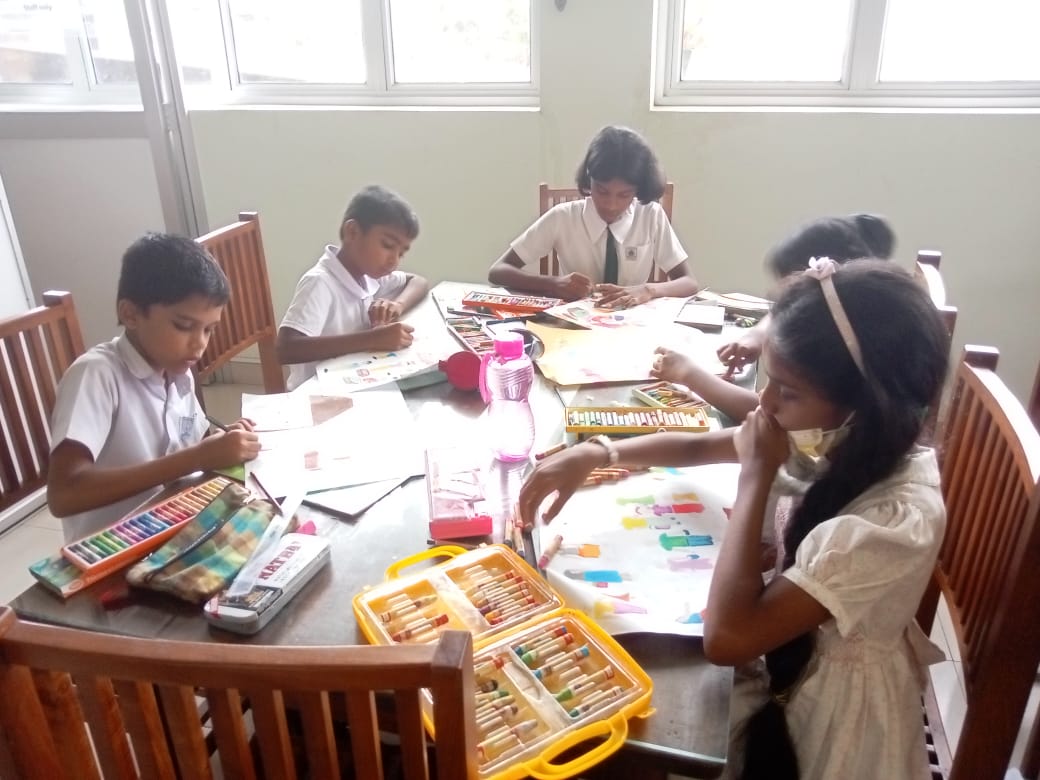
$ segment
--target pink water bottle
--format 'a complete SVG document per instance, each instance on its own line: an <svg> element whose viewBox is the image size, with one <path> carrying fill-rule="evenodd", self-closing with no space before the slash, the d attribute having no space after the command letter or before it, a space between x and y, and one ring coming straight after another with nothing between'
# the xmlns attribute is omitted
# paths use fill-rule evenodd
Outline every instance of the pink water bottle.
<svg viewBox="0 0 1040 780"><path fill-rule="evenodd" d="M487 418L491 448L500 461L515 462L527 459L534 442L534 420L528 397L534 381L534 366L524 350L523 338L520 333L508 332L494 337L494 352L483 355L480 377L480 389L484 401L489 404Z"/></svg>

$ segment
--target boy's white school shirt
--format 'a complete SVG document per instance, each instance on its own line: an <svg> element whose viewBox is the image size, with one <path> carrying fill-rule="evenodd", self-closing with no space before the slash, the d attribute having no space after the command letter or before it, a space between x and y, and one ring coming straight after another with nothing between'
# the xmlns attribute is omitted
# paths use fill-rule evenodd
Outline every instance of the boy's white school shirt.
<svg viewBox="0 0 1040 780"><path fill-rule="evenodd" d="M584 199L558 204L544 214L511 244L511 248L527 267L533 265L536 272L541 257L550 255L555 247L559 260L560 274L581 273L597 284L603 281L608 225L598 214L590 197ZM609 227L617 244L618 266L618 283L623 286L642 284L650 280L655 267L667 273L688 258L659 203L642 204L634 200L626 212Z"/></svg>
<svg viewBox="0 0 1040 780"><path fill-rule="evenodd" d="M208 430L208 423L195 395L193 377L190 372L174 377L168 384L162 372L152 368L124 334L88 350L71 365L59 382L51 424L52 450L65 440L74 440L88 448L97 467L110 468L138 465L198 443ZM64 518L62 522L66 542L74 541L110 525L143 501L152 493L150 489L117 503Z"/></svg>
<svg viewBox="0 0 1040 780"><path fill-rule="evenodd" d="M310 337L347 334L371 328L369 308L375 299L394 296L408 283L408 274L398 270L378 279L364 275L360 284L337 258L338 246L327 245L323 254L316 264L303 275L296 288L291 302L280 326L290 328ZM290 391L298 387L315 374L317 362L291 365L287 386Z"/></svg>

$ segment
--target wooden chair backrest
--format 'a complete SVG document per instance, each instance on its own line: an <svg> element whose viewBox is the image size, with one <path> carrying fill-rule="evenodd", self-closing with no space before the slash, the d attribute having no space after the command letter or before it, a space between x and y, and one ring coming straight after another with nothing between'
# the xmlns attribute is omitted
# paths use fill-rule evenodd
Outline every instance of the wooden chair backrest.
<svg viewBox="0 0 1040 780"><path fill-rule="evenodd" d="M1038 367L1032 391L1029 400L1028 408L1030 417L1035 427L1040 429L1040 364Z"/></svg>
<svg viewBox="0 0 1040 780"><path fill-rule="evenodd" d="M915 278L928 294L936 308L945 327L948 337L948 351L951 346L958 313L957 308L947 304L946 288L940 272L941 252L932 250L920 250L917 255L915 269ZM937 427L941 401L941 397L935 400L924 422L924 436L930 439Z"/></svg>
<svg viewBox="0 0 1040 780"><path fill-rule="evenodd" d="M0 511L7 509L46 485L50 448L50 419L55 403L56 385L69 366L85 349L71 293L59 291L50 291L43 294L44 305L20 315L0 320Z"/></svg>
<svg viewBox="0 0 1040 780"><path fill-rule="evenodd" d="M948 764L950 780L1004 778L1040 659L1040 620L1035 619L1034 608L1040 601L1040 436L1029 420L1026 410L995 373L998 354L993 348L967 346L955 372L953 387L940 432L942 488L947 511L947 529L933 576L917 616L926 633L931 627L941 594L949 609L963 666L967 707L960 737L951 759L949 747L936 745L940 764ZM942 723L937 713L929 713L929 722Z"/></svg>
<svg viewBox="0 0 1040 780"><path fill-rule="evenodd" d="M576 188L551 188L542 182L539 186L539 215L545 214L548 210L559 204L582 199L586 197ZM542 276L559 276L559 259L554 249L551 256L541 257L539 271ZM670 223L671 222L674 191L674 186L673 182L667 182L660 203ZM657 281L667 281L667 274L657 271Z"/></svg>
<svg viewBox="0 0 1040 780"><path fill-rule="evenodd" d="M202 358L196 366L196 375L200 380L210 376L235 356L254 344L258 347L265 391L269 393L286 392L285 379L275 351L276 323L274 316L267 266L261 235L258 214L254 212L239 213L239 221L206 234L197 239L215 258L228 278L231 286L231 298Z"/></svg>
<svg viewBox="0 0 1040 780"><path fill-rule="evenodd" d="M387 646L271 646L165 641L117 636L22 621L6 606L0 612L0 775L5 778L212 778L211 759L218 757L224 777L246 778L340 777L341 770L352 767L355 777L371 779L384 777L375 701L376 691L393 691L403 767L407 778L430 777L421 711L422 688L432 691L437 778L476 778L476 764L472 646L469 632L448 631L435 644ZM213 727L209 746L197 708L196 695L206 698Z"/></svg>

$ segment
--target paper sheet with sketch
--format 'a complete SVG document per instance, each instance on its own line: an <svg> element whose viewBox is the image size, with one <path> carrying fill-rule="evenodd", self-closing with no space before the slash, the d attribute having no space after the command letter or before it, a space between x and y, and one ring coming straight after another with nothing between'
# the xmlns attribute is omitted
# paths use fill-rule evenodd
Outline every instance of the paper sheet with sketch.
<svg viewBox="0 0 1040 780"><path fill-rule="evenodd" d="M662 297L626 309L613 309L598 307L596 298L588 298L566 303L547 309L544 313L583 328L612 330L623 327L657 327L674 321L686 303L687 298Z"/></svg>
<svg viewBox="0 0 1040 780"><path fill-rule="evenodd" d="M540 544L537 550L544 550L557 533L563 537L561 550L548 562L547 575L550 585L565 599L567 606L585 611L611 634L646 632L702 636L707 595L735 491L738 468L737 464L719 464L683 469L658 469L617 482L577 491L551 525L539 525L536 530Z"/></svg>
<svg viewBox="0 0 1040 780"><path fill-rule="evenodd" d="M286 495L292 486L302 481L307 493L362 484L423 473L423 442L417 441L412 425L412 416L397 385L351 393L349 409L313 426L260 432L261 452L257 459L247 464L247 471L258 471L265 487L276 497Z"/></svg>

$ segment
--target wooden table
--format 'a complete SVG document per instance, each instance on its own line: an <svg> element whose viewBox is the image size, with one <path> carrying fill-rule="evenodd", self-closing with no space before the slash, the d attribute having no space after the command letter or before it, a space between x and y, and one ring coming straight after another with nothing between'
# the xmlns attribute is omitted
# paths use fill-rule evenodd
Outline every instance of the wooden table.
<svg viewBox="0 0 1040 780"><path fill-rule="evenodd" d="M11 603L20 616L36 621L134 636L206 642L288 645L366 644L353 615L352 598L366 587L382 582L387 566L426 547L428 514L424 482L419 478L397 489L357 520L348 522L305 507L301 511L313 519L332 544L332 561L268 626L253 636L240 636L210 627L196 607L159 594L135 592L130 606L106 611L99 596L123 581L119 573L64 601L38 584L28 589ZM625 766L638 767L642 776L668 771L691 777L716 777L722 772L727 752L732 669L713 666L704 658L701 639L653 634L633 634L617 638L654 680L653 716L631 721L629 740L616 760ZM409 407L422 426L432 430L449 425L456 434L479 435L484 406L477 394L455 390L444 383L406 392ZM562 408L554 390L539 379L531 399L538 423L536 447L544 448L562 439ZM514 493L523 480L523 468L505 467L501 480ZM501 539L500 525L494 536Z"/></svg>

